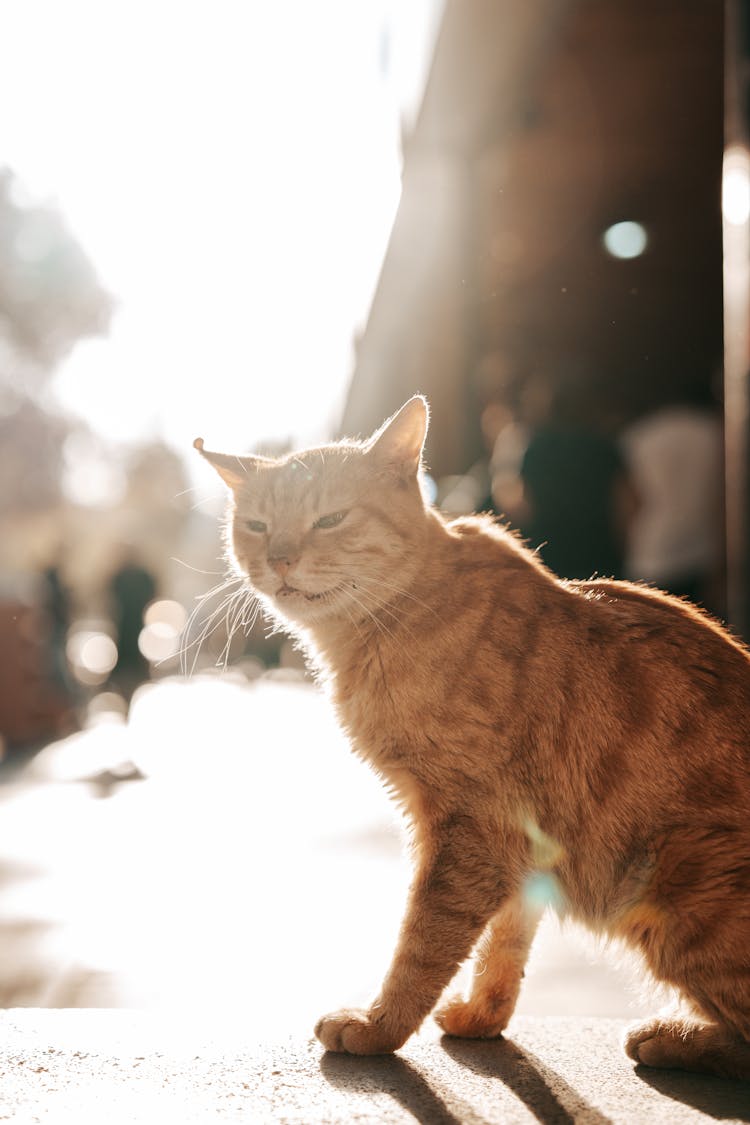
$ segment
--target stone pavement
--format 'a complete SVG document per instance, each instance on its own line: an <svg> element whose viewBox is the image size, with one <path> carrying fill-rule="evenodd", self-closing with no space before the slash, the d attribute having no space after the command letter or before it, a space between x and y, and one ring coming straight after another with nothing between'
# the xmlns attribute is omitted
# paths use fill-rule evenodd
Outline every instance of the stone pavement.
<svg viewBox="0 0 750 1125"><path fill-rule="evenodd" d="M15 1010L0 1014L0 1121L73 1125L88 1121L119 1125L188 1125L211 1122L293 1125L385 1125L420 1122L426 1125L514 1125L527 1122L632 1125L681 1125L700 1121L750 1122L750 1084L634 1068L619 1049L623 1020L518 1017L505 1041L473 1042L441 1038L431 1026L394 1056L362 1059L324 1053L312 1039L255 1042L233 1029L165 1020L125 1011Z"/></svg>

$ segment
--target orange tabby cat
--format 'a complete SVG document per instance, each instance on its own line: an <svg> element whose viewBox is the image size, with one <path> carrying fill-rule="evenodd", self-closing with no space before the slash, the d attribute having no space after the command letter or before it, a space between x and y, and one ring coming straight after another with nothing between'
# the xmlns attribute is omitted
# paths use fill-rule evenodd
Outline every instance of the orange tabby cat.
<svg viewBox="0 0 750 1125"><path fill-rule="evenodd" d="M195 443L231 489L230 558L268 610L305 644L316 667L328 682L338 715L356 751L371 763L400 800L412 825L416 869L398 945L379 997L367 1011L343 1010L320 1019L315 1033L327 1049L362 1054L391 1052L401 1046L431 1012L462 962L476 946L476 970L470 995L443 1003L435 1018L450 1036L500 1036L512 1013L542 900L553 901L560 911L639 950L653 975L678 991L683 1009L630 1029L624 1048L636 1062L750 1078L750 653L701 612L659 592L615 581L561 582L511 535L484 516L448 522L424 501L418 477L427 423L427 403L415 396L367 442L347 441L275 460L210 453Z"/></svg>

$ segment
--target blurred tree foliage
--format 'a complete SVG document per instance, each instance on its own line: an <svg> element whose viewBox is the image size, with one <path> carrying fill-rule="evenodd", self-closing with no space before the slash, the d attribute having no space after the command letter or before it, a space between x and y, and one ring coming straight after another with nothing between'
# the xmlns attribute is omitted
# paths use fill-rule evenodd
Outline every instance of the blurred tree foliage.
<svg viewBox="0 0 750 1125"><path fill-rule="evenodd" d="M60 499L64 442L71 428L67 420L44 410L31 399L22 399L9 411L0 414L0 479L3 483L0 493L0 514L52 508Z"/></svg>
<svg viewBox="0 0 750 1125"><path fill-rule="evenodd" d="M47 412L39 396L54 370L81 338L107 332L114 303L102 286L89 259L53 206L28 202L15 175L9 169L0 169L0 470L5 485L0 503L4 510L47 506L59 497L62 448L67 428L65 420Z"/></svg>
<svg viewBox="0 0 750 1125"><path fill-rule="evenodd" d="M4 380L14 374L9 358L28 368L32 367L39 378L44 378L67 354L81 337L106 333L112 312L112 300L102 287L88 258L66 226L61 214L51 206L30 204L24 206L22 191L13 173L6 169L0 169L0 336L3 352L0 375Z"/></svg>

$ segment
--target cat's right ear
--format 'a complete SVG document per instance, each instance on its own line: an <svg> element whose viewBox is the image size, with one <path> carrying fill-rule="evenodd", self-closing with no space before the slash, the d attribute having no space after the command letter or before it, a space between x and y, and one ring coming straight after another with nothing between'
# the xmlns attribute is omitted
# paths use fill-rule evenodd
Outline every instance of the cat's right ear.
<svg viewBox="0 0 750 1125"><path fill-rule="evenodd" d="M226 454L205 450L203 439L199 437L194 440L193 445L218 473L230 489L236 490L247 484L249 479L263 464L267 463L267 459L256 456Z"/></svg>
<svg viewBox="0 0 750 1125"><path fill-rule="evenodd" d="M366 447L368 454L387 467L396 469L400 475L413 475L418 471L428 427L429 411L427 400L422 395L416 395L405 403L369 440Z"/></svg>

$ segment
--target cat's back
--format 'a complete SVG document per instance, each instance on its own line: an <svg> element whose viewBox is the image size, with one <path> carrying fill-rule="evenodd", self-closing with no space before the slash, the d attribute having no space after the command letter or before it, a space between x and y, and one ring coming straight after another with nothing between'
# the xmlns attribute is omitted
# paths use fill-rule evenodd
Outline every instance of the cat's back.
<svg viewBox="0 0 750 1125"><path fill-rule="evenodd" d="M712 754L722 756L728 747L750 767L750 651L718 622L694 605L651 588L625 582L599 580L564 584L579 606L592 664L599 658L615 690L631 699L635 710L647 708L655 723L668 723L690 741L704 739L707 758Z"/></svg>
<svg viewBox="0 0 750 1125"><path fill-rule="evenodd" d="M605 579L596 580L563 582L563 588L585 603L585 618L590 627L608 632L614 640L624 644L640 642L645 651L659 652L662 657L675 657L684 665L696 658L706 669L715 666L716 672L736 677L750 687L750 651L720 623L699 607L689 602L648 586L635 583Z"/></svg>
<svg viewBox="0 0 750 1125"><path fill-rule="evenodd" d="M653 757L653 768L669 777L669 769L681 769L686 755L696 768L738 767L750 799L750 651L699 607L650 587L614 580L560 581L515 537L483 520L467 520L456 527L460 540L455 553L456 605L466 604L472 647L465 650L467 668L473 651L476 658L470 681L482 680L482 694L491 707L504 711L508 730L534 725L558 745L562 729L573 730L575 742L593 747L623 743L628 758Z"/></svg>

